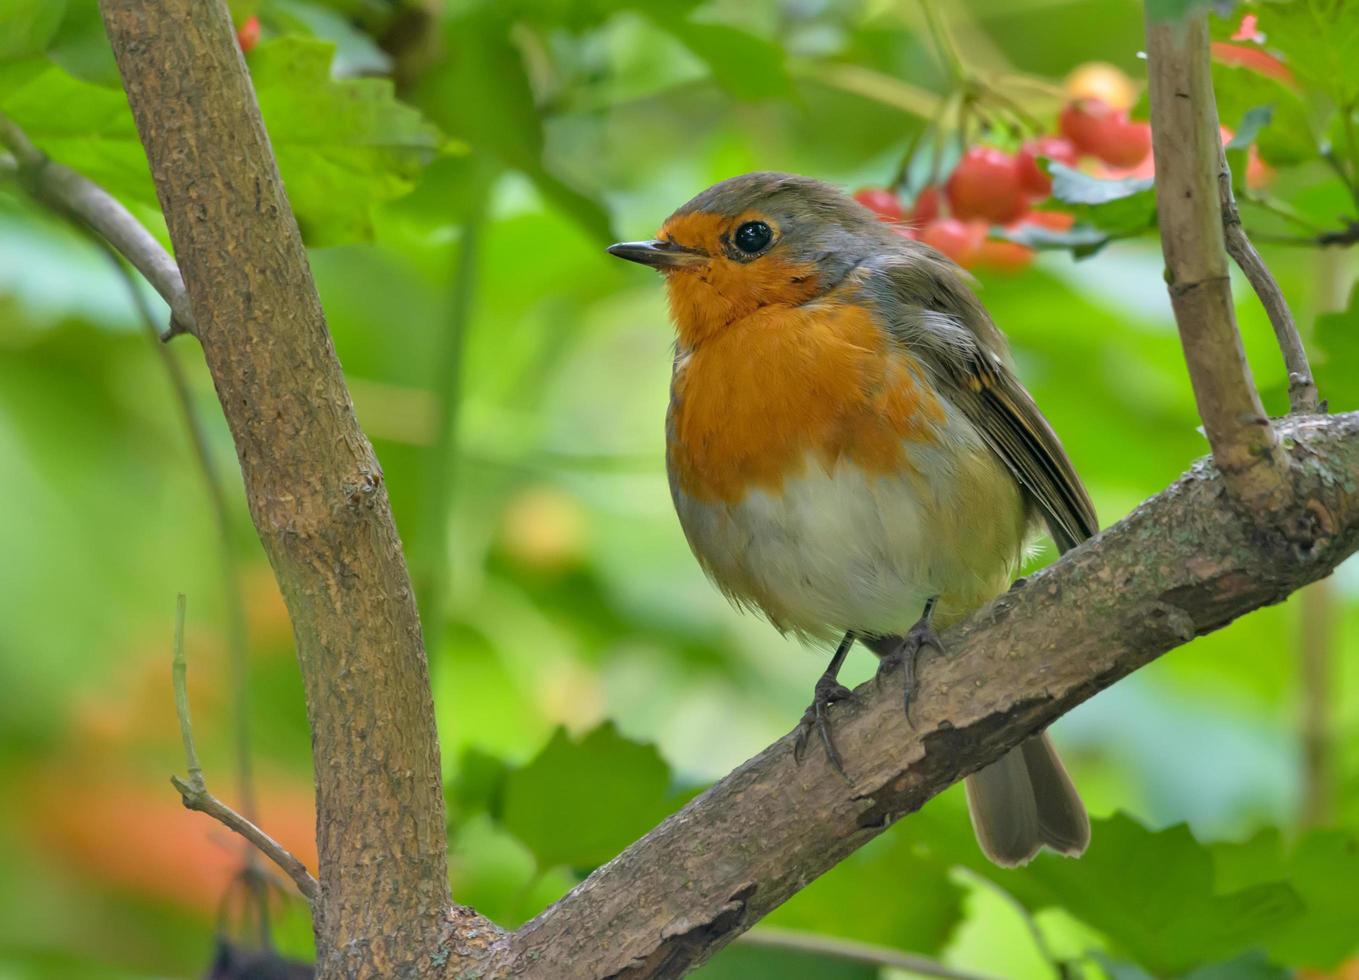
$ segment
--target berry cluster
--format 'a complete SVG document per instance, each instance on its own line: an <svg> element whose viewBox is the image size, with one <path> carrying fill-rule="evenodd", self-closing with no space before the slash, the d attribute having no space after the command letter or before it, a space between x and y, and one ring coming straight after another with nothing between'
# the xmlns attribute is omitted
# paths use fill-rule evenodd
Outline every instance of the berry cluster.
<svg viewBox="0 0 1359 980"><path fill-rule="evenodd" d="M1027 225L1062 233L1072 227L1074 216L1062 211L1033 209L1052 194L1052 182L1041 161L1053 161L1107 179L1154 176L1150 124L1130 118L1129 111L1138 96L1134 84L1121 70L1106 64L1087 64L1075 70L1065 83L1067 100L1057 117L1056 133L1036 135L1022 142L1014 152L982 144L966 147L953 171L922 188L908 206L894 190L870 187L859 190L853 197L893 226L898 234L927 243L965 267L1015 271L1026 267L1034 258L1034 250L1007 237ZM1261 186L1271 175L1251 147L1247 177L1248 186ZM1233 135L1224 126L1222 136L1225 143Z"/></svg>

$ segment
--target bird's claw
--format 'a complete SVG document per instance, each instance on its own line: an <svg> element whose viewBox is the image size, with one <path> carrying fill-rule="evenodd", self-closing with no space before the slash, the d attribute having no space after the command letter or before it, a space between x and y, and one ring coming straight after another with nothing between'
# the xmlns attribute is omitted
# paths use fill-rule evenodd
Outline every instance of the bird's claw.
<svg viewBox="0 0 1359 980"><path fill-rule="evenodd" d="M832 737L829 722L829 709L832 704L852 698L852 692L829 675L823 675L816 684L813 701L799 722L793 749L795 761L800 765L804 758L809 735L814 728L820 738L831 766L846 782L850 781Z"/></svg>
<svg viewBox="0 0 1359 980"><path fill-rule="evenodd" d="M880 691L884 675L899 667L903 667L903 710L909 724L913 727L915 723L911 712L912 698L916 684L916 670L918 659L922 650L929 646L941 654L945 650L938 635L927 620L922 619L907 632L895 650L881 658L875 678L875 684Z"/></svg>

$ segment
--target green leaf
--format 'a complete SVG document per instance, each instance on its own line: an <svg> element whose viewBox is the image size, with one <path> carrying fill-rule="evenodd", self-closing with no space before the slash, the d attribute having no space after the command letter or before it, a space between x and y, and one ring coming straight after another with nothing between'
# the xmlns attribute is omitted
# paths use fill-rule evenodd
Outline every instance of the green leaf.
<svg viewBox="0 0 1359 980"><path fill-rule="evenodd" d="M771 914L768 920L771 925L816 932L933 955L946 945L963 916L963 889L950 878L950 865L923 850L910 824L887 833L847 858Z"/></svg>
<svg viewBox="0 0 1359 980"><path fill-rule="evenodd" d="M1177 974L1200 966L1226 960L1259 946L1263 937L1298 919L1304 907L1294 890L1280 881L1257 882L1226 892L1215 881L1213 856L1182 824L1160 831L1149 830L1121 814L1094 822L1091 847L1079 862L1043 854L1019 875L992 874L995 880L1033 908L1057 905L1103 933L1138 964L1155 975Z"/></svg>
<svg viewBox="0 0 1359 980"><path fill-rule="evenodd" d="M699 980L878 980L880 973L877 967L840 957L786 949L763 947L738 942L727 947L691 975Z"/></svg>
<svg viewBox="0 0 1359 980"><path fill-rule="evenodd" d="M55 33L63 16L65 4L64 0L0 0L0 61L14 60L42 54Z"/></svg>
<svg viewBox="0 0 1359 980"><path fill-rule="evenodd" d="M408 192L426 163L435 158L444 143L440 133L414 109L396 100L391 83L381 79L334 80L329 71L333 47L326 42L287 36L262 45L252 53L251 66L255 89L293 210L310 246L371 238L371 208ZM0 105L49 156L80 171L121 199L156 207L157 201L144 154L123 91L81 81L54 64L35 69L33 62L19 62L0 70Z"/></svg>
<svg viewBox="0 0 1359 980"><path fill-rule="evenodd" d="M1265 955L1259 952L1249 952L1225 962L1201 967L1185 975L1184 980L1289 980L1293 975L1293 971L1271 963Z"/></svg>
<svg viewBox="0 0 1359 980"><path fill-rule="evenodd" d="M1336 408L1345 409L1359 407L1359 288L1351 292L1348 307L1344 311L1317 316L1315 329L1316 347L1320 355L1314 367L1319 390Z"/></svg>
<svg viewBox="0 0 1359 980"><path fill-rule="evenodd" d="M544 135L538 108L521 54L510 40L511 23L500 10L478 8L468 15L450 20L444 37L452 50L450 58L424 79L417 94L420 102L446 130L480 150L488 151L505 165L529 175L544 197L580 223L587 232L600 241L614 241L609 214L599 202L552 174L543 163Z"/></svg>
<svg viewBox="0 0 1359 980"><path fill-rule="evenodd" d="M1053 247L1070 247L1079 255L1091 254L1109 240L1140 234L1156 225L1156 205L1152 178L1099 179L1056 162L1049 162L1048 168L1053 180L1052 197L1076 217L1078 225L1067 233L1054 233L1048 237L1033 233L1034 244L1039 245L1046 240ZM1104 238L1097 238L1091 232L1099 233Z"/></svg>
<svg viewBox="0 0 1359 980"><path fill-rule="evenodd" d="M121 80L111 48L107 40L97 0L66 0L65 14L48 50L49 57L79 79L108 87L121 88Z"/></svg>
<svg viewBox="0 0 1359 980"><path fill-rule="evenodd" d="M735 97L749 100L784 97L791 91L791 81L785 63L783 49L778 45L751 33L729 25L692 20L682 6L665 3L643 3L636 8L704 61L719 86Z"/></svg>
<svg viewBox="0 0 1359 980"><path fill-rule="evenodd" d="M630 741L619 734L611 723L602 724L576 743L560 728L539 754L525 766L510 773L505 782L501 823L533 852L543 870L561 865L588 870L611 858L669 813L675 802L668 793L671 772L654 747Z"/></svg>
<svg viewBox="0 0 1359 980"><path fill-rule="evenodd" d="M397 100L390 80L371 78L336 80L329 75L334 46L326 42L290 36L263 44L252 53L251 70L260 105L291 203L310 245L320 245L371 238L371 210L374 205L409 192L424 165L434 159L443 142L440 133L413 108Z"/></svg>
<svg viewBox="0 0 1359 980"><path fill-rule="evenodd" d="M1151 190L1154 183L1153 178L1143 178L1131 177L1113 180L1097 178L1075 169L1056 162L1050 162L1048 168L1053 181L1052 196L1063 203L1095 206L1125 199Z"/></svg>
<svg viewBox="0 0 1359 980"><path fill-rule="evenodd" d="M1353 108L1359 100L1359 6L1348 0L1289 0L1289 2L1261 4L1253 8L1257 13L1259 28L1266 38L1268 47L1278 52L1304 88L1323 93L1337 106Z"/></svg>
<svg viewBox="0 0 1359 980"><path fill-rule="evenodd" d="M1249 119L1261 120L1263 112L1268 112L1267 125L1261 125L1254 135L1262 159L1271 165L1282 166L1304 162L1316 158L1318 151L1309 110L1297 92L1275 80L1246 69L1215 64L1213 74L1220 118L1225 121L1242 120L1235 138L1246 139L1243 130Z"/></svg>

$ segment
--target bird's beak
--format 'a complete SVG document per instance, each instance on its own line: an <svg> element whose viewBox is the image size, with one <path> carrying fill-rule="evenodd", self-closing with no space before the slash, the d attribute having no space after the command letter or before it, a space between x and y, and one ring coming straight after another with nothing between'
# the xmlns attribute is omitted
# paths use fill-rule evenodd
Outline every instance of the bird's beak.
<svg viewBox="0 0 1359 980"><path fill-rule="evenodd" d="M660 269L670 269L701 264L709 257L703 252L662 240L617 243L608 247L608 253L623 259Z"/></svg>

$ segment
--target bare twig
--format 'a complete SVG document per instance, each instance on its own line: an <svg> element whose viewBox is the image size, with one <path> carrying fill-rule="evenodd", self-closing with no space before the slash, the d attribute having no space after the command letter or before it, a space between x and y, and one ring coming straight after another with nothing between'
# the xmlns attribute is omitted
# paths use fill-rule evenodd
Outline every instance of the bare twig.
<svg viewBox="0 0 1359 980"><path fill-rule="evenodd" d="M1310 367L1307 354L1288 304L1276 280L1245 232L1233 192L1231 173L1226 161L1225 150L1220 146L1218 184L1226 250L1251 284L1269 318L1283 356L1288 377L1288 393L1291 412L1306 414L1316 412L1319 407L1318 392Z"/></svg>
<svg viewBox="0 0 1359 980"><path fill-rule="evenodd" d="M255 824L224 804L208 791L194 742L187 689L184 635L186 596L182 593L177 596L172 671L175 704L185 752L188 775L187 781L173 775L170 782L180 792L184 807L207 814L254 845L292 879L301 894L311 903L319 896L319 884L302 862Z"/></svg>
<svg viewBox="0 0 1359 980"><path fill-rule="evenodd" d="M738 942L742 945L808 953L868 965L909 971L915 974L952 980L993 980L988 976L954 969L929 958L907 953L888 947L830 936L774 927L760 926L743 935Z"/></svg>
<svg viewBox="0 0 1359 980"><path fill-rule="evenodd" d="M14 121L0 112L0 141L14 156L18 175L36 198L95 231L136 268L165 300L171 311L171 325L161 339L168 339L179 333L196 333L196 321L176 262L147 229L115 198L96 184L69 168L50 159L37 148Z"/></svg>
<svg viewBox="0 0 1359 980"><path fill-rule="evenodd" d="M1262 518L1283 504L1285 486L1278 441L1255 388L1236 325L1229 280L1218 179L1221 137L1212 86L1206 13L1200 11L1179 22L1159 22L1147 16L1147 44L1151 115L1154 138L1157 207L1169 291L1199 411L1216 463L1234 500Z"/></svg>

